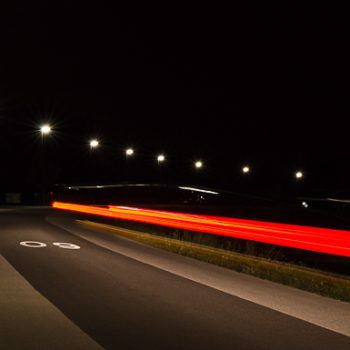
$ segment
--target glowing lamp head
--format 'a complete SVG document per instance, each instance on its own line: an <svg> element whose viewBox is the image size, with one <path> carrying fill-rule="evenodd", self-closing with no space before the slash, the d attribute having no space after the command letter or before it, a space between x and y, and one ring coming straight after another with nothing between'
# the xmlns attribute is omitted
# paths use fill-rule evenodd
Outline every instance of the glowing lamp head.
<svg viewBox="0 0 350 350"><path fill-rule="evenodd" d="M303 178L304 175L303 174L301 171L297 171L295 174L296 179L300 179Z"/></svg>
<svg viewBox="0 0 350 350"><path fill-rule="evenodd" d="M42 127L41 125L40 132L43 134L41 135L46 135L50 133L51 131L51 127L48 125L43 125Z"/></svg>
<svg viewBox="0 0 350 350"><path fill-rule="evenodd" d="M91 148L95 148L99 146L99 144L98 140L95 139L90 141L90 146Z"/></svg>
<svg viewBox="0 0 350 350"><path fill-rule="evenodd" d="M196 161L195 164L195 168L198 169L202 168L203 166L203 165L202 161Z"/></svg>
<svg viewBox="0 0 350 350"><path fill-rule="evenodd" d="M161 154L157 156L157 161L160 162L164 162L165 160L165 156L162 154Z"/></svg>
<svg viewBox="0 0 350 350"><path fill-rule="evenodd" d="M128 156L132 156L134 154L134 150L131 148L129 148L125 151L127 157Z"/></svg>
<svg viewBox="0 0 350 350"><path fill-rule="evenodd" d="M250 168L248 166L244 166L242 169L242 171L245 175L246 174L250 172Z"/></svg>

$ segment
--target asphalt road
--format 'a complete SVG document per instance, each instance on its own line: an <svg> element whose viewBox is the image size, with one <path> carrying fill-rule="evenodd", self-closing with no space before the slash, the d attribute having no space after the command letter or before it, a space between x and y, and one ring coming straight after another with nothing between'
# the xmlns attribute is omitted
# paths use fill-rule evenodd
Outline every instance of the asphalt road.
<svg viewBox="0 0 350 350"><path fill-rule="evenodd" d="M0 267L0 349L96 349L100 348L113 349L306 349L350 349L350 337L215 289L133 258L113 251L84 238L84 231L77 235L49 222L47 218L56 216L53 210L33 209L21 209L6 211L0 209ZM122 244L136 252L145 248L140 244L118 238L108 244ZM41 242L42 247L31 247L19 244L31 241ZM69 213L65 219L60 213L58 218L68 221L72 219ZM153 255L159 251L152 248ZM52 243L65 243L57 246Z"/></svg>

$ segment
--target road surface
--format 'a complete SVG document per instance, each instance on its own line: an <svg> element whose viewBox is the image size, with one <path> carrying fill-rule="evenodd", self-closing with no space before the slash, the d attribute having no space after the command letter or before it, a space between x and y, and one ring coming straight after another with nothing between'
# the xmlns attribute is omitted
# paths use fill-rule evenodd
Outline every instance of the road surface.
<svg viewBox="0 0 350 350"><path fill-rule="evenodd" d="M235 273L227 270L149 247L109 234L97 233L76 225L72 214L37 208L19 208L11 210L0 209L0 349L190 349L338 349L350 349L350 305Z"/></svg>

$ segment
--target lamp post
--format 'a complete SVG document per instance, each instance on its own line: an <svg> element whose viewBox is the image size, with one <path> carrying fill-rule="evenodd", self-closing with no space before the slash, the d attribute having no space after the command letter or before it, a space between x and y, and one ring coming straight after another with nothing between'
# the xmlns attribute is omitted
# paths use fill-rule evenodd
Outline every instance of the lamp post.
<svg viewBox="0 0 350 350"><path fill-rule="evenodd" d="M157 161L159 166L162 162L166 161L165 160L165 156L162 154L161 154L157 156Z"/></svg>
<svg viewBox="0 0 350 350"><path fill-rule="evenodd" d="M48 124L41 126L40 131L42 135L43 138L43 135L47 135L48 134L52 131L50 125L46 125Z"/></svg>
<svg viewBox="0 0 350 350"><path fill-rule="evenodd" d="M200 169L204 166L203 165L202 161L198 160L199 161L196 161L194 165L196 169Z"/></svg>
<svg viewBox="0 0 350 350"><path fill-rule="evenodd" d="M134 155L134 150L132 148L128 148L127 150L126 148L125 154L127 158L130 156Z"/></svg>
<svg viewBox="0 0 350 350"><path fill-rule="evenodd" d="M294 195L298 197L300 197L302 196L305 189L304 186L305 186L304 175L303 171L299 170L297 171L295 171L294 175L295 179L294 184Z"/></svg>
<svg viewBox="0 0 350 350"><path fill-rule="evenodd" d="M98 147L99 145L99 141L95 139L94 139L90 141L90 150L94 150L93 149Z"/></svg>
<svg viewBox="0 0 350 350"><path fill-rule="evenodd" d="M250 167L248 166L243 166L242 169L243 174L248 174L250 171Z"/></svg>
<svg viewBox="0 0 350 350"><path fill-rule="evenodd" d="M40 126L41 140L41 199L42 205L46 205L46 159L45 138L47 136L52 132L51 126L47 124Z"/></svg>
<svg viewBox="0 0 350 350"><path fill-rule="evenodd" d="M134 156L134 149L132 148L127 148L125 151L125 178L128 178L129 176L129 164L128 159L133 156Z"/></svg>
<svg viewBox="0 0 350 350"><path fill-rule="evenodd" d="M165 155L163 154L159 154L156 159L157 159L158 168L159 178L161 182L162 176L162 164L165 160Z"/></svg>
<svg viewBox="0 0 350 350"><path fill-rule="evenodd" d="M91 138L88 144L89 144L89 163L90 167L89 172L90 181L94 181L94 178L96 178L96 174L98 173L99 165L100 165L99 160L96 154L95 149L97 149L98 148L100 144L98 140L95 138L92 139Z"/></svg>
<svg viewBox="0 0 350 350"><path fill-rule="evenodd" d="M304 175L302 171L298 171L296 172L295 173L295 178L298 180L302 179Z"/></svg>

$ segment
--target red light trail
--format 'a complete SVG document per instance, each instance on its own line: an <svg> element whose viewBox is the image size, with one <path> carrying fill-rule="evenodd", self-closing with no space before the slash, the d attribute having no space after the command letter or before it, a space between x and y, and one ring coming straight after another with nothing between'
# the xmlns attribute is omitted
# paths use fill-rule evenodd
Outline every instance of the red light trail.
<svg viewBox="0 0 350 350"><path fill-rule="evenodd" d="M51 205L55 208L120 219L140 222L176 228L241 239L313 251L317 252L350 257L350 231L315 227L257 221L216 216L200 215L136 208L117 206L100 207L68 203L55 202Z"/></svg>

